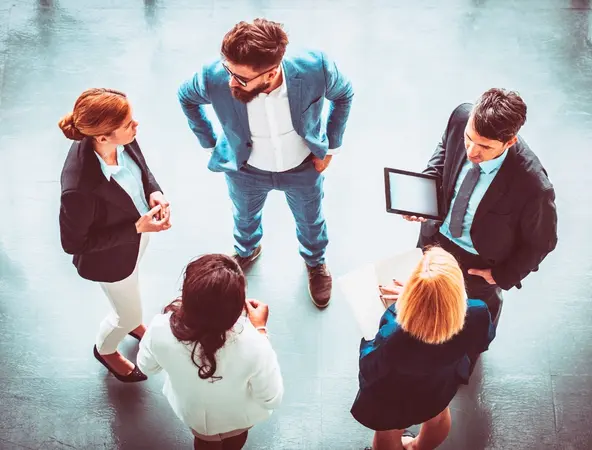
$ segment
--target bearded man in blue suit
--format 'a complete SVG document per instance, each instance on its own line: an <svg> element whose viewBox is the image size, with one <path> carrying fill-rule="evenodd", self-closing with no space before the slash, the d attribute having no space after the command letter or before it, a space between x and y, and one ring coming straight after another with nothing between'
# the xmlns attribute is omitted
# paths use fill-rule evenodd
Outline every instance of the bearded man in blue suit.
<svg viewBox="0 0 592 450"><path fill-rule="evenodd" d="M285 55L288 38L281 24L263 19L256 19L252 23L240 22L225 35L221 50L222 58L204 67L180 87L178 97L189 124L201 144L211 155L208 167L211 171L224 172L233 206L235 247L234 259L246 270L261 253L262 225L262 211L268 192L275 189L283 191L295 219L300 251L308 270L309 290L313 303L320 308L327 307L331 296L332 279L325 262L325 253L328 242L327 229L322 209L324 171L340 148L353 97L353 90L350 82L322 52L312 51L292 56ZM222 126L223 134L217 137L203 107L208 104L212 106ZM325 124L322 113L325 98L330 101L329 113Z"/></svg>

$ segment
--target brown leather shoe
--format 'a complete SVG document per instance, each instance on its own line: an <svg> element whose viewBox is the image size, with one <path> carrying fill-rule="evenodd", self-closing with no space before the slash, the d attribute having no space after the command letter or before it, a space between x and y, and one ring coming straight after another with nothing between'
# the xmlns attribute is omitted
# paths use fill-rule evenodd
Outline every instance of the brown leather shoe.
<svg viewBox="0 0 592 450"><path fill-rule="evenodd" d="M307 266L309 281L309 293L313 303L319 308L324 308L328 306L331 297L332 285L332 277L325 264L321 264L315 267Z"/></svg>
<svg viewBox="0 0 592 450"><path fill-rule="evenodd" d="M243 271L245 271L249 269L257 258L259 257L262 251L262 246L260 245L255 249L251 255L244 257L240 256L236 251L231 255L233 259L235 259Z"/></svg>

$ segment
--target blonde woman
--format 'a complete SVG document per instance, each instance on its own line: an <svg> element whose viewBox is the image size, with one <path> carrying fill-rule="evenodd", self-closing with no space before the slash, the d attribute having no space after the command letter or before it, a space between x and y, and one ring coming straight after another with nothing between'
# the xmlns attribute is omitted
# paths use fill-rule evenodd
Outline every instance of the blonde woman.
<svg viewBox="0 0 592 450"><path fill-rule="evenodd" d="M428 450L437 448L447 437L451 424L449 405L460 384L467 384L469 379L470 355L477 355L486 350L496 334L487 307L481 300L467 299L462 271L452 255L440 248L434 247L427 250L405 285L396 281L391 287L380 287L385 302L388 307L383 316L375 339L361 342L360 351L359 391L351 410L352 416L362 424L375 431L372 450ZM416 437L405 428L422 423L420 434Z"/></svg>

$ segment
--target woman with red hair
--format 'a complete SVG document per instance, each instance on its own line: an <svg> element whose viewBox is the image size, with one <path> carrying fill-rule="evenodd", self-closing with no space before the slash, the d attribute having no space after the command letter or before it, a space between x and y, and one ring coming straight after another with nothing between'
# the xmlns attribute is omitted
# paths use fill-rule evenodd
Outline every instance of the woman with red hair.
<svg viewBox="0 0 592 450"><path fill-rule="evenodd" d="M113 311L101 322L93 354L116 378L124 382L144 381L147 377L132 363L117 351L118 345L127 334L141 340L146 328L142 321L142 310L138 279L138 264L148 242L149 233L170 229L170 207L150 170L135 138L138 123L133 118L131 106L125 94L111 89L89 89L82 93L75 103L73 111L61 119L59 127L67 138L74 141L67 156L61 176L60 233L64 252L73 255L73 262L82 278L98 282L110 302Z"/></svg>

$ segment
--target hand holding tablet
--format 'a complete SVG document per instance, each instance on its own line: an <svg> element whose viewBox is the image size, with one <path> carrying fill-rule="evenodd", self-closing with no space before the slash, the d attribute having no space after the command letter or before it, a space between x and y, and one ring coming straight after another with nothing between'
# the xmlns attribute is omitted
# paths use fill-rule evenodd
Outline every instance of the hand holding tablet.
<svg viewBox="0 0 592 450"><path fill-rule="evenodd" d="M429 219L425 219L424 217L411 216L407 215L402 215L403 218L408 221L417 222L425 222Z"/></svg>

